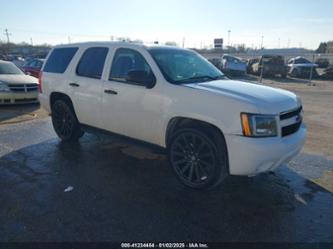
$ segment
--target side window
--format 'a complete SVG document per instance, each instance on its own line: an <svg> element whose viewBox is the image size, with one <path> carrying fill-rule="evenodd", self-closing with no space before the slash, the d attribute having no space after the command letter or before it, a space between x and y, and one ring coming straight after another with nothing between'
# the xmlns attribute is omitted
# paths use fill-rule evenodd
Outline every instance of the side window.
<svg viewBox="0 0 333 249"><path fill-rule="evenodd" d="M78 49L77 47L67 47L65 48L56 48L54 49L49 57L43 70L44 72L57 73L64 73L72 59Z"/></svg>
<svg viewBox="0 0 333 249"><path fill-rule="evenodd" d="M104 47L91 47L93 48L88 48L83 54L77 66L76 73L80 76L92 78L99 79L101 78L105 61L108 52L108 48Z"/></svg>
<svg viewBox="0 0 333 249"><path fill-rule="evenodd" d="M38 69L40 69L42 66L42 62L40 61L36 61L35 67Z"/></svg>
<svg viewBox="0 0 333 249"><path fill-rule="evenodd" d="M109 80L113 80L130 84L146 86L153 86L156 80L154 75L149 65L142 55L138 52L134 50L125 48L121 48L116 51L112 64Z"/></svg>
<svg viewBox="0 0 333 249"><path fill-rule="evenodd" d="M31 68L35 68L36 61L34 60L32 61L27 64L27 66Z"/></svg>

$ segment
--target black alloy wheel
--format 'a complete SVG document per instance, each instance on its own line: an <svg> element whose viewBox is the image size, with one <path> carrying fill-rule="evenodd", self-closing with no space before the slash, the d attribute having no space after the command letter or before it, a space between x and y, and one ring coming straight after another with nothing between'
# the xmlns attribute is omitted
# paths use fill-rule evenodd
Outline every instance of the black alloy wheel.
<svg viewBox="0 0 333 249"><path fill-rule="evenodd" d="M200 189L209 187L215 185L220 182L222 177L224 179L227 174L227 167L225 149L219 150L214 141L204 133L197 130L188 128L190 129L182 129L176 133L171 141L169 151L169 160L176 174L182 183L190 187Z"/></svg>
<svg viewBox="0 0 333 249"><path fill-rule="evenodd" d="M70 104L66 101L62 99L58 99L60 100L56 100L52 106L52 120L53 126L55 131L59 137L60 138L65 141L75 141L78 139L83 136L84 132L80 129L80 126L73 109Z"/></svg>

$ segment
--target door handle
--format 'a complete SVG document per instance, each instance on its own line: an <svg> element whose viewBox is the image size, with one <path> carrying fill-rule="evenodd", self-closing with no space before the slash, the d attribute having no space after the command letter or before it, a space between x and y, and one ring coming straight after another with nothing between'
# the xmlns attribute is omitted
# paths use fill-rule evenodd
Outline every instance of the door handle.
<svg viewBox="0 0 333 249"><path fill-rule="evenodd" d="M117 95L118 93L116 91L108 89L106 89L105 88L104 93Z"/></svg>
<svg viewBox="0 0 333 249"><path fill-rule="evenodd" d="M77 83L73 82L68 84L71 86L74 87L77 87L81 86Z"/></svg>

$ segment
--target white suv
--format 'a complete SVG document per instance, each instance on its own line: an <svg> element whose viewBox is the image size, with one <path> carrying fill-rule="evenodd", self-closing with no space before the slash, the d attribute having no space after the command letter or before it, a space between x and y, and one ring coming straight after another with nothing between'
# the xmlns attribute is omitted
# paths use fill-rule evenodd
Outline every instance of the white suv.
<svg viewBox="0 0 333 249"><path fill-rule="evenodd" d="M166 149L171 165L181 182L193 188L205 188L218 185L227 175L252 175L271 170L287 162L301 150L305 140L306 130L302 122L302 107L300 99L293 93L260 85L230 80L205 59L194 51L171 47L137 45L123 42L93 42L58 46L52 49L42 70L40 102L52 115L52 120L55 131L62 140L67 141L78 140L86 130L102 130Z"/></svg>

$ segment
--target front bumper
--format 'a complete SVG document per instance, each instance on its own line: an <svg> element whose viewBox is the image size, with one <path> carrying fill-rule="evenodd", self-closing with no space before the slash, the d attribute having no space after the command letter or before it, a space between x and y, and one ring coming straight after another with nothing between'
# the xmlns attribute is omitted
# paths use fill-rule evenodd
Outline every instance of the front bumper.
<svg viewBox="0 0 333 249"><path fill-rule="evenodd" d="M252 176L264 172L273 170L279 166L287 163L300 152L305 142L306 134L306 129L303 123L299 130L293 134L285 137L263 138L252 138L235 135L225 135L228 150L229 162L229 171L231 175L247 175Z"/></svg>
<svg viewBox="0 0 333 249"><path fill-rule="evenodd" d="M51 111L49 99L48 95L41 93L39 95L39 100L42 108L43 108L49 113L51 113Z"/></svg>
<svg viewBox="0 0 333 249"><path fill-rule="evenodd" d="M0 92L0 103L1 105L6 104L17 104L34 103L38 103L38 91L33 91L35 92Z"/></svg>

